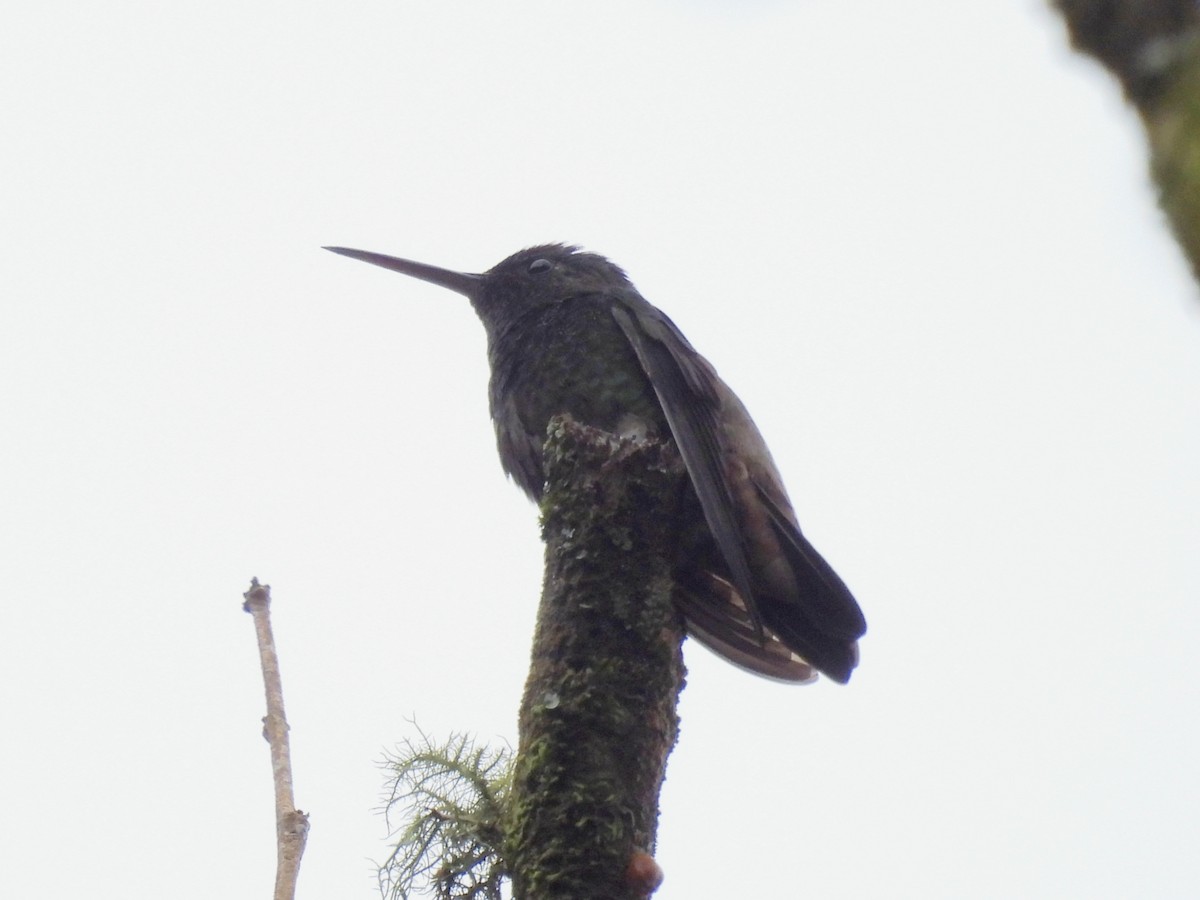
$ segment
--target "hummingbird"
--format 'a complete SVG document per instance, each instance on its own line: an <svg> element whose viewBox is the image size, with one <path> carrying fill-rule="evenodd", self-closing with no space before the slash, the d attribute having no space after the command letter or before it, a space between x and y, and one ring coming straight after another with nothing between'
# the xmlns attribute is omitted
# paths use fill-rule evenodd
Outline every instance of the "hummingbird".
<svg viewBox="0 0 1200 900"><path fill-rule="evenodd" d="M524 248L481 274L461 272L374 252L338 247L324 249L450 289L467 297L486 330L490 371L489 400L502 468L534 502L543 494L543 446L550 418L564 413L581 423L626 437L674 442L686 470L689 490L682 507L673 599L690 636L732 663L766 678L797 683L814 681L818 672L845 684L858 662L857 641L866 631L865 617L847 586L802 533L776 464L744 405L665 314L642 297L622 269L603 256L561 243Z"/></svg>

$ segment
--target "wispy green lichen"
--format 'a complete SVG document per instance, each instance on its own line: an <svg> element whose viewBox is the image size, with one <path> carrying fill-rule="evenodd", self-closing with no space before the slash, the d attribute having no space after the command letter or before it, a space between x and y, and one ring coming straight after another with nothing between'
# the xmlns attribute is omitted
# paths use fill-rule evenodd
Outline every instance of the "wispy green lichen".
<svg viewBox="0 0 1200 900"><path fill-rule="evenodd" d="M416 896L433 896L441 900L502 900L508 870L502 856L501 817L510 786L512 755L508 748L476 747L466 735L453 735L443 744L436 744L422 733L419 742L406 742L382 764L391 773L383 810L394 845L393 853L377 868L381 895L390 900L404 900Z"/></svg>

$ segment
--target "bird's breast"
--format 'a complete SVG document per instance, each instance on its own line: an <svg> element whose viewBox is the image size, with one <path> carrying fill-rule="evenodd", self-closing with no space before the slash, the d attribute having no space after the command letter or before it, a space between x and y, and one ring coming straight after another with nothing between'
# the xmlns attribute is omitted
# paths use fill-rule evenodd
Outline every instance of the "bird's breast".
<svg viewBox="0 0 1200 900"><path fill-rule="evenodd" d="M654 389L607 305L582 298L534 311L527 320L499 335L488 348L492 370L490 400L505 469L522 481L513 468L541 468L540 454L548 423L555 415L568 414L578 422L626 436L646 437L670 434ZM537 460L508 460L506 454L536 454Z"/></svg>

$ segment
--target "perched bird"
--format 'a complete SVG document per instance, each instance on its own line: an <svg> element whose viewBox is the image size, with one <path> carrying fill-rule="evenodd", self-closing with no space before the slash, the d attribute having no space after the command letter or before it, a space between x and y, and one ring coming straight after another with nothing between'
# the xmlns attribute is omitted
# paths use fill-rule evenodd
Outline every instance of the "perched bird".
<svg viewBox="0 0 1200 900"><path fill-rule="evenodd" d="M502 467L533 500L539 500L544 486L542 455L549 420L560 413L614 434L674 440L694 490L685 503L676 571L675 601L690 635L735 664L765 677L794 682L812 681L816 670L844 684L858 662L857 639L865 633L865 619L850 590L803 535L769 450L742 403L664 313L643 298L620 268L602 256L564 245L552 244L523 249L482 274L463 273L381 254L338 247L326 249L463 293L485 325L491 371L489 398Z"/></svg>

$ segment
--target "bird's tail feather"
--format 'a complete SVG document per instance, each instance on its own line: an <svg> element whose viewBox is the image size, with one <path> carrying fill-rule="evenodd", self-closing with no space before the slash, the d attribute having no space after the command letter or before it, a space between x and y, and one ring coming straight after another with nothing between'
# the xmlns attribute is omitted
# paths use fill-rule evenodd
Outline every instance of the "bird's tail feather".
<svg viewBox="0 0 1200 900"><path fill-rule="evenodd" d="M675 602L685 620L688 634L715 653L738 666L766 678L794 683L809 683L816 680L817 672L809 662L794 652L770 631L760 634L735 589L728 582L711 572L695 571L680 581L676 588Z"/></svg>

